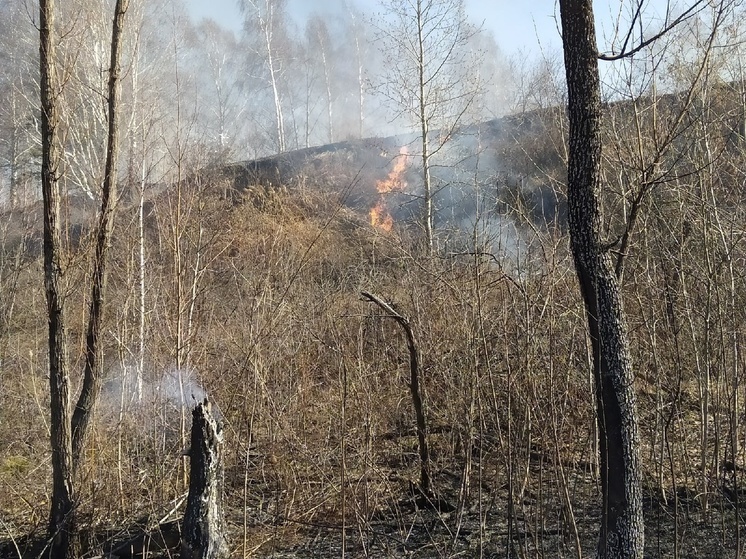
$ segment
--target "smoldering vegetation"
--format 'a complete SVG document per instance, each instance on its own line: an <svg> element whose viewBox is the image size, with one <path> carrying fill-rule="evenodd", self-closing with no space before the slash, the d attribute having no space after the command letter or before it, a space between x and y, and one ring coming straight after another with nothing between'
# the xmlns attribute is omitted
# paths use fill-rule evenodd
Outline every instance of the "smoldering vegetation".
<svg viewBox="0 0 746 559"><path fill-rule="evenodd" d="M140 232L138 203L122 207L117 225L104 351L109 370L82 479L90 556L107 549L117 526L150 526L177 516L184 491L185 406L207 394L220 408L226 428L226 506L234 553L238 556L322 556L349 553L378 556L493 553L512 549L543 556L562 556L593 549L599 496L588 348L563 219L562 198L539 186L553 170L547 167L521 181L509 166L444 169L438 205L439 257L428 261L419 256L418 212L408 207L418 171L415 160L402 167L401 191L385 201L394 219L390 232L370 223L369 212L378 199L377 183L390 177L406 138L373 142L375 150L349 147L300 157L296 171L269 182L255 178L237 186L230 167L214 176L203 171L148 198ZM740 453L731 460L731 434L740 433L732 354L743 316L741 276L728 268L702 282L702 268L722 249L709 206L689 206L679 225L683 242L672 240L670 206L690 195L684 188L669 190L645 211L649 225L638 234L624 291L638 373L650 556L678 551L681 557L716 557L733 549L740 491ZM43 531L47 515L45 319L39 256L16 244L22 258L4 260L2 439L7 442L2 458L3 506L8 535ZM442 501L441 510L419 503L410 490L418 471L415 423L409 395L407 350L397 325L359 297L362 290L378 293L410 319L421 351L434 484ZM72 336L82 336L85 277L82 266L70 266L68 278ZM496 162L514 149L517 133L504 122L502 138L491 136L483 153L465 161ZM720 220L735 220L739 206L728 204L728 191L718 189ZM91 241L83 236L69 258L86 259ZM740 237L733 237L732 262L743 258ZM477 139L470 135L453 152L467 152ZM708 399L706 433L700 430L704 399ZM697 544L684 543L689 531L697 532ZM178 200L190 219L177 219ZM740 148L729 147L728 157L740 157ZM543 114L551 128L552 110Z"/></svg>
<svg viewBox="0 0 746 559"><path fill-rule="evenodd" d="M120 182L122 194L114 235L102 351L107 374L78 481L84 557L109 556L138 529L142 555L170 557L187 487L186 449L190 407L207 395L219 411L225 428L225 510L233 557L431 556L580 557L594 554L601 507L590 349L567 234L564 190L566 149L563 92L550 61L512 75L527 88L512 98L500 90L499 102L447 134L434 131L433 146L442 146L433 162L436 250L430 259L422 254L422 169L417 136L385 117L380 99L366 89L361 119L356 87L354 33L364 34L364 18L332 19L335 73L331 119L323 71L306 43L285 45L280 109L287 127L281 154L274 106L257 35L236 36L207 21L194 25L169 3L149 2L135 10L142 31L139 54L131 49L125 92L130 120ZM743 343L746 318L743 92L732 53L707 59L716 66L704 78L671 56L666 92L651 93L644 65L624 67L606 86L615 92L604 112L603 232L613 258L626 258L621 283L635 367L645 499L646 557L725 557L742 546L744 443ZM1 4L0 42L15 58L1 70L3 137L3 200L0 247L0 557L36 557L45 540L50 494L47 323L42 270L36 115L33 105L33 42L14 3ZM68 85L65 192L65 287L72 372L81 371L95 211L100 132L97 72L80 72ZM360 298L361 291L374 292L410 321L419 350L435 500L424 501L415 489L420 466L406 342L392 318ZM69 40L81 45L98 29L81 4L71 3ZM323 39L317 21L308 35L285 32L284 38ZM669 45L695 52L683 30ZM373 64L379 56L366 40L362 59ZM93 121L84 134L73 125ZM82 380L74 373L73 394Z"/></svg>

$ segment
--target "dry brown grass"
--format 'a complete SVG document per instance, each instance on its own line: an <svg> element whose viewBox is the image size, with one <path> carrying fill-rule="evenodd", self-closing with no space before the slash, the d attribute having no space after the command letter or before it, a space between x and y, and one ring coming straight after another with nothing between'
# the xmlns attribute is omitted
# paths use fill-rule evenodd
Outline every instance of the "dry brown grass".
<svg viewBox="0 0 746 559"><path fill-rule="evenodd" d="M583 313L566 244L560 233L538 230L530 237L525 257L531 271L516 275L516 264L466 253L428 260L418 257L408 230L382 235L329 194L257 188L235 203L201 191L188 192L196 209L182 229L183 289L189 298L180 310L174 307L173 248L169 247L167 205L157 201L147 229L145 399L137 404L131 391L137 341L135 230L126 211L120 218L107 317L105 355L110 372L79 483L83 516L92 527L125 526L146 515L153 521L165 518L185 491L181 475L180 402L165 379L175 379L174 325L178 314L193 308L188 367L190 382L203 388L221 411L227 432L225 457L227 510L235 556L261 555L307 543L313 533L345 534L357 546L378 539L385 525L396 527L396 541L405 540L426 520L410 507L409 488L419 475L414 418L407 385L408 365L405 342L397 325L359 298L361 289L377 293L410 319L419 342L436 488L457 511L433 520L431 541L452 541L441 550L503 549L512 536L529 556L551 543L559 554L573 555L577 524L580 538L590 537L598 494L594 469L594 414ZM44 530L48 506L47 390L45 373L44 310L36 255L28 255L15 292L16 306L10 328L4 333L0 419L0 502L5 535ZM687 370L674 404L670 399L675 383L658 372L674 360L661 341L656 366L645 351L650 345L645 312L656 319L656 276L629 291L630 332L639 370L638 387L646 483L653 493L671 498L674 485L696 490L699 475L697 377ZM84 307L82 264L70 273L69 316L72 338L79 341ZM719 399L714 410L721 434L728 429L726 401ZM667 429L671 455L660 440L671 404L678 409ZM724 378L713 379L713 394L725 395ZM72 344L70 362L78 365L82 345ZM709 457L728 454L710 439ZM191 291L193 265L201 266L196 289ZM673 471L655 465L660 458L674 463ZM470 544L458 543L460 530L470 533ZM680 350L690 363L694 350L687 345ZM556 529L562 541L542 533ZM714 478L713 492L726 482ZM86 261L83 252L70 261ZM129 383L123 395L122 377Z"/></svg>

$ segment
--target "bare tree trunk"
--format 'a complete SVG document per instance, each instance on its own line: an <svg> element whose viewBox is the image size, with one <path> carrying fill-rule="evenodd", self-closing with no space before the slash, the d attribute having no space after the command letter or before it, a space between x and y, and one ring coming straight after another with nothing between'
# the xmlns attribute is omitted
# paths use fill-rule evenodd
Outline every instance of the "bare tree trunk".
<svg viewBox="0 0 746 559"><path fill-rule="evenodd" d="M285 130L284 119L282 108L282 103L277 76L278 70L274 55L274 48L272 44L272 39L274 23L274 7L268 1L267 20L262 22L265 41L265 45L267 50L267 63L270 76L270 82L272 89L275 109L277 142L278 152L284 152L286 148Z"/></svg>
<svg viewBox="0 0 746 559"><path fill-rule="evenodd" d="M397 312L387 303L377 296L367 292L362 292L361 295L366 299L376 304L385 311L400 324L405 333L410 359L410 381L409 386L416 417L418 442L420 458L420 490L426 498L434 497L430 479L430 462L429 449L427 441L427 426L422 395L420 385L420 362L415 337L408 319Z"/></svg>
<svg viewBox="0 0 746 559"><path fill-rule="evenodd" d="M222 448L223 436L221 427L211 411L211 404L206 400L194 409L189 454L191 461L191 471L188 497L182 532L181 553L182 559L219 559L228 557L229 553L224 527L222 507L223 476L222 461Z"/></svg>
<svg viewBox="0 0 746 559"><path fill-rule="evenodd" d="M431 179L429 144L429 118L427 112L427 104L425 66L426 55L425 46L423 13L422 0L417 0L418 59L419 117L421 132L421 149L424 195L423 223L425 230L426 254L432 257L433 249L433 197Z"/></svg>
<svg viewBox="0 0 746 559"><path fill-rule="evenodd" d="M107 255L111 240L117 197L116 183L117 163L119 153L118 130L119 119L118 110L120 94L120 76L121 40L125 14L128 8L129 0L117 0L112 28L111 43L111 53L108 86L108 126L107 149L101 200L101 205L91 284L91 297L88 318L83 386L72 419L72 447L74 468L78 466L100 388L102 379L102 365L100 361L100 336L103 314L104 294L107 276Z"/></svg>
<svg viewBox="0 0 746 559"><path fill-rule="evenodd" d="M119 49L122 22L127 0L118 0L112 35L112 53L109 86L109 140L107 148L107 161L92 287L92 296L88 328L84 385L74 416L70 418L69 374L66 361L66 338L62 281L63 273L60 261L61 243L59 176L61 157L57 128L59 119L57 107L59 88L56 78L54 36L54 0L40 0L40 78L42 133L42 190L44 205L44 263L49 333L49 365L51 413L50 434L52 454L53 486L49 528L51 543L50 557L62 559L76 554L74 542L74 518L75 496L73 482L73 471L79 461L100 380L99 365L97 358L105 275L105 256L111 233L117 146L116 140L117 130L116 116Z"/></svg>
<svg viewBox="0 0 746 559"><path fill-rule="evenodd" d="M59 123L58 106L59 85L56 78L54 32L55 0L40 0L40 83L41 105L42 163L41 173L44 214L44 278L47 306L51 420L50 425L50 440L52 455L52 499L48 530L51 541L50 556L56 559L63 559L69 556L74 526L74 502L72 444L70 418L69 374L67 368L64 302L62 292L61 241L59 176L61 157L57 127Z"/></svg>
<svg viewBox="0 0 746 559"><path fill-rule="evenodd" d="M358 137L362 139L364 130L364 105L365 83L359 32L358 26L353 9L349 3L345 2L347 8L351 18L355 44L357 68L358 106L359 113L358 116Z"/></svg>
<svg viewBox="0 0 746 559"><path fill-rule="evenodd" d="M333 111L333 102L331 90L331 79L328 59L326 50L327 46L323 41L323 38L320 38L321 46L321 51L325 82L327 98L328 131L328 141L330 144L334 142Z"/></svg>
<svg viewBox="0 0 746 559"><path fill-rule="evenodd" d="M144 211L145 195L145 169L141 169L141 176L139 188L138 211L138 273L137 277L138 287L138 353L136 387L136 397L138 404L142 402L143 392L143 385L145 354L145 320L146 316L145 301L146 288L145 283L146 266L145 249Z"/></svg>
<svg viewBox="0 0 746 559"><path fill-rule="evenodd" d="M600 467L603 502L598 554L599 559L624 558L642 558L644 545L641 478L638 450L638 435L632 365L619 287L611 259L600 238L600 214L599 203L601 152L600 126L601 112L598 60L592 5L592 0L560 0L560 6L569 108L568 210L571 245L580 286L586 309L589 334L592 346L599 433Z"/></svg>
<svg viewBox="0 0 746 559"><path fill-rule="evenodd" d="M479 32L466 21L463 0L411 0L403 3L392 0L381 0L390 16L373 25L378 31L381 50L389 62L383 72L384 80L380 87L381 91L396 110L409 118L417 129L422 167L422 202L420 219L424 235L423 252L429 256L434 252L434 214L433 159L444 146L455 128L464 124L468 109L476 99L480 91L477 65L481 55L475 55L469 40ZM441 130L437 140L430 137L435 127Z"/></svg>
<svg viewBox="0 0 746 559"><path fill-rule="evenodd" d="M16 94L15 89L12 89L10 102L11 106L12 124L10 132L10 138L9 143L10 147L9 162L9 201L11 210L17 206L18 200L17 184L18 166L17 160L18 158L18 145L19 141L18 134L18 128Z"/></svg>

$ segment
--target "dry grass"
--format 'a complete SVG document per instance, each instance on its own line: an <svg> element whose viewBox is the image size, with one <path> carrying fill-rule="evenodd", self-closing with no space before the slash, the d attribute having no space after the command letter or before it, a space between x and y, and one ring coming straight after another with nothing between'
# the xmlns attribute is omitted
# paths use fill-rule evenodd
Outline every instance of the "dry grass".
<svg viewBox="0 0 746 559"><path fill-rule="evenodd" d="M418 257L409 230L380 234L350 209L340 208L333 194L255 188L234 203L201 191L183 192L194 211L179 227L182 274L174 278L173 222L165 198L155 199L146 234L146 338L143 401L137 402L132 391L138 341L136 230L131 215L120 215L107 316L105 357L110 372L78 485L84 521L99 531L181 515L173 506L183 494L180 394L173 392L180 375L197 398L203 389L220 409L226 429L225 471L227 513L235 556L291 556L339 555L343 545L355 555L395 556L406 551L425 556L505 552L508 547L525 556L576 556L577 541L591 553L598 500L594 444L594 415L583 314L565 239L560 232L533 230L519 263L466 253L428 260ZM694 339L680 342L681 382L663 372L673 363L658 297L660 275L648 269L648 277L637 276L627 304L636 364L646 485L655 503L666 496L664 509L682 528L706 517L695 500L671 509L675 489L697 492L706 472L714 509L730 507L722 491L731 483L719 469L701 467L698 430L701 378L693 368L702 318L692 315ZM14 293L15 308L3 337L0 406L0 503L5 537L44 532L49 482L43 296L37 255L27 253ZM436 489L456 510L441 514L414 509L409 489L419 473L414 418L409 395L407 349L398 326L360 298L360 290L374 291L411 319L423 361L423 377ZM705 456L719 465L728 455L728 376L713 352L711 384L711 430ZM79 370L85 289L82 263L70 271L69 313L73 370ZM176 322L189 320L187 366L176 372ZM725 534L728 524L709 515L708 534ZM655 359L648 353L653 322L661 329ZM85 262L85 252L70 261ZM667 531L666 550L674 545Z"/></svg>

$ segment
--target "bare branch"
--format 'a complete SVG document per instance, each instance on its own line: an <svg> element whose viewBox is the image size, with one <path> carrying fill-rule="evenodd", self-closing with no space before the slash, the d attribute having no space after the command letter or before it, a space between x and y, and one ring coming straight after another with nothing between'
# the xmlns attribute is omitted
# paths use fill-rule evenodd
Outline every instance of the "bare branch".
<svg viewBox="0 0 746 559"><path fill-rule="evenodd" d="M639 44L628 50L626 49L631 38L635 22L640 18L642 6L644 0L640 0L636 11L623 44L622 49L619 53L599 53L598 58L605 61L615 61L631 57L655 42L680 24L701 12L710 3L706 0L697 0L687 9L659 32L653 36L646 39L642 39Z"/></svg>

